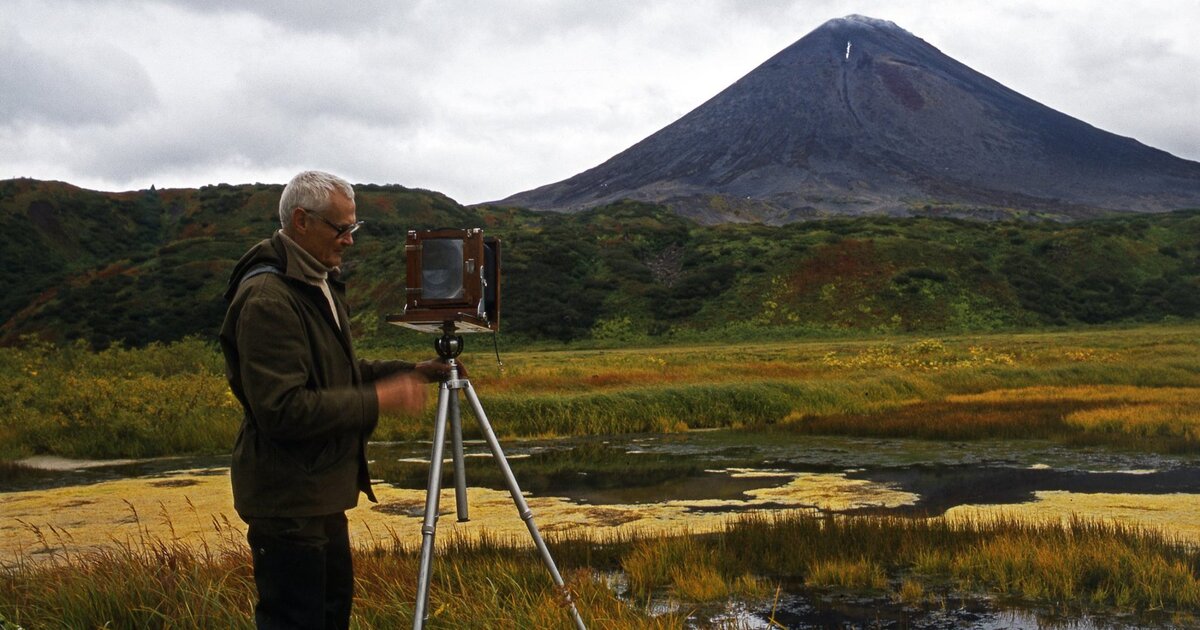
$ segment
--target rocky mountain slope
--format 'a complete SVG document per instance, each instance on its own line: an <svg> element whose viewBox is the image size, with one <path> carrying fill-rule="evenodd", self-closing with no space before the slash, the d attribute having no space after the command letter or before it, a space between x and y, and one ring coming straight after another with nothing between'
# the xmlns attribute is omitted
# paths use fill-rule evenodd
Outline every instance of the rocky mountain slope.
<svg viewBox="0 0 1200 630"><path fill-rule="evenodd" d="M560 182L510 196L495 204L573 212L624 199L663 203L676 212L705 223L744 222L785 223L818 216L878 214L943 214L987 218L1030 214L1065 219L1119 212L1157 212L1200 206L1200 165L1095 127L1033 101L958 62L893 23L858 15L829 21L778 54L687 115L598 166Z"/></svg>

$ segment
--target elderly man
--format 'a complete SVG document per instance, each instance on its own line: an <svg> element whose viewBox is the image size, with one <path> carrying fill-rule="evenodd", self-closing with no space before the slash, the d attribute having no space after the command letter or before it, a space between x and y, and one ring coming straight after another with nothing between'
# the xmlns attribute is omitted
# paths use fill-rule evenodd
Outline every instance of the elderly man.
<svg viewBox="0 0 1200 630"><path fill-rule="evenodd" d="M360 491L373 501L364 449L382 411L416 413L424 408L426 383L442 378L447 367L442 362L359 361L353 351L343 284L336 279L344 254L359 227L352 186L344 180L324 172L308 171L296 175L283 190L279 205L280 230L251 248L236 265L225 296L230 303L220 334L229 385L244 409L244 418L234 446L231 471L235 510L247 524L258 596L255 617L258 628L348 628L353 588L353 573L345 512L356 505Z"/></svg>

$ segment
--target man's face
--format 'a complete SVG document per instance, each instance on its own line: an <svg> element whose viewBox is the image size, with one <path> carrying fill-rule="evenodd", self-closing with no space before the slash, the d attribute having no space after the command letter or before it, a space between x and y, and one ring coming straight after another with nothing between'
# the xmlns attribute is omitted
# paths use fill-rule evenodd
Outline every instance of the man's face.
<svg viewBox="0 0 1200 630"><path fill-rule="evenodd" d="M348 232L339 236L338 231L354 224L356 220L356 206L354 201L335 191L332 195L330 207L321 212L310 210L304 212L303 226L294 240L310 254L327 267L339 267L342 263L344 250L355 242L353 234Z"/></svg>

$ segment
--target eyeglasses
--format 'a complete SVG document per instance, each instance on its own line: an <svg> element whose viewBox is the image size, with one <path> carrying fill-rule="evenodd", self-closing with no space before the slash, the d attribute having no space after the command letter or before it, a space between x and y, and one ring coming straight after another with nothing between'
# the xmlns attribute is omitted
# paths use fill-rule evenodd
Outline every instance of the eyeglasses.
<svg viewBox="0 0 1200 630"><path fill-rule="evenodd" d="M339 239L348 234L354 234L366 222L363 220L359 220L352 223L341 226L335 224L326 218L319 214L302 207L298 208L309 215L317 218L335 230L335 239Z"/></svg>

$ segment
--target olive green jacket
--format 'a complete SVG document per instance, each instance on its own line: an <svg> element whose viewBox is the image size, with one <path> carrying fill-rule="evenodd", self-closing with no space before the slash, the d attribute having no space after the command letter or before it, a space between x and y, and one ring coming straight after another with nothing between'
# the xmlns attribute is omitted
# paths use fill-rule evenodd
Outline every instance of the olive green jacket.
<svg viewBox="0 0 1200 630"><path fill-rule="evenodd" d="M365 452L367 440L378 422L378 402L372 380L414 367L401 361L371 362L357 360L352 345L342 283L331 276L328 280L343 328L337 326L322 290L306 282L297 262L288 260L288 252L278 233L252 247L236 265L225 296L230 304L219 335L230 389L245 411L233 451L231 472L235 509L241 517L292 517L330 514L355 507L361 490L374 502Z"/></svg>

